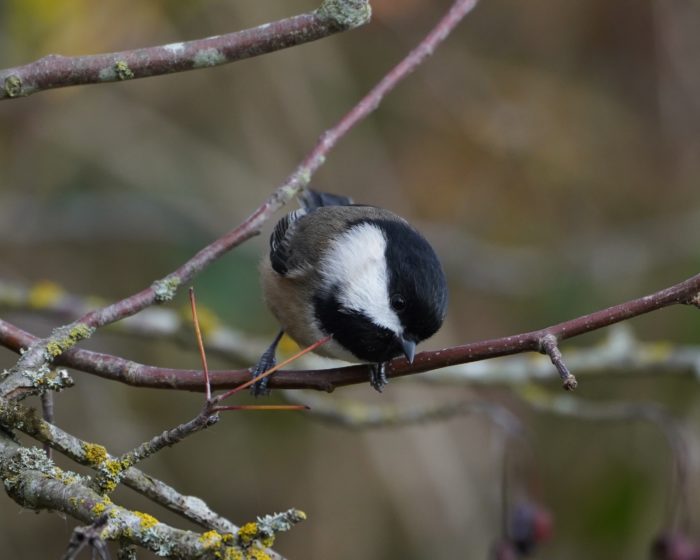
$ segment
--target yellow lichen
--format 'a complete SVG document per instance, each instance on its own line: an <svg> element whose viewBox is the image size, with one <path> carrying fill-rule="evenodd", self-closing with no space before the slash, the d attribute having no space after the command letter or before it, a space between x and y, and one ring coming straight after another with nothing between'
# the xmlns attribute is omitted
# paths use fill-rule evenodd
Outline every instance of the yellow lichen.
<svg viewBox="0 0 700 560"><path fill-rule="evenodd" d="M14 74L6 77L4 81L4 89L7 95L11 98L19 96L22 92L22 81L20 77Z"/></svg>
<svg viewBox="0 0 700 560"><path fill-rule="evenodd" d="M140 519L140 525L141 529L145 530L149 529L153 527L159 523L157 519L149 514L137 511L132 512Z"/></svg>
<svg viewBox="0 0 700 560"><path fill-rule="evenodd" d="M102 466L110 475L116 476L120 474L124 470L129 467L129 462L125 460L105 460Z"/></svg>
<svg viewBox="0 0 700 560"><path fill-rule="evenodd" d="M129 67L128 63L124 60L119 60L114 63L114 68L116 75L119 80L126 80L134 78L134 73Z"/></svg>
<svg viewBox="0 0 700 560"><path fill-rule="evenodd" d="M240 543L244 546L249 546L256 537L258 536L259 530L257 523L253 522L250 522L243 525L239 530L237 534L237 537Z"/></svg>
<svg viewBox="0 0 700 560"><path fill-rule="evenodd" d="M116 488L118 484L118 482L117 481L109 480L102 480L100 486L101 490L106 494L113 492Z"/></svg>
<svg viewBox="0 0 700 560"><path fill-rule="evenodd" d="M152 287L153 288L156 301L161 303L172 300L176 293L181 281L176 277L167 278L153 282Z"/></svg>
<svg viewBox="0 0 700 560"><path fill-rule="evenodd" d="M222 537L216 530L212 530L204 533L199 537L199 540L202 544L205 549L208 549L216 547L220 545L222 541Z"/></svg>
<svg viewBox="0 0 700 560"><path fill-rule="evenodd" d="M107 460L108 456L107 451L105 447L98 444L88 443L83 443L83 450L85 458L89 464L94 466L98 465Z"/></svg>
<svg viewBox="0 0 700 560"><path fill-rule="evenodd" d="M97 502L92 508L92 513L93 513L97 516L98 516L105 512L109 504L105 501L100 501L102 502Z"/></svg>
<svg viewBox="0 0 700 560"><path fill-rule="evenodd" d="M94 329L84 324L80 323L75 326L69 331L69 337L75 342L80 340L85 339L90 337Z"/></svg>
<svg viewBox="0 0 700 560"><path fill-rule="evenodd" d="M275 539L275 538L274 534L269 534L271 535L260 538L260 543L265 547L269 548L269 547L273 546Z"/></svg>
<svg viewBox="0 0 700 560"><path fill-rule="evenodd" d="M79 480L77 475L68 471L64 471L60 469L56 468L56 471L54 477L57 480L67 485L73 484Z"/></svg>
<svg viewBox="0 0 700 560"><path fill-rule="evenodd" d="M59 356L65 351L73 347L79 341L90 337L94 329L83 324L79 323L70 329L65 336L58 337L57 334L65 334L65 329L56 330L52 336L53 340L46 344L46 350L49 355L54 358Z"/></svg>
<svg viewBox="0 0 700 560"><path fill-rule="evenodd" d="M120 482L122 473L131 466L131 462L126 459L107 459L99 464L100 475L99 482L100 488L106 493L112 492Z"/></svg>
<svg viewBox="0 0 700 560"><path fill-rule="evenodd" d="M60 340L56 342L48 342L46 349L50 356L57 357L61 355L63 351L62 344L61 346Z"/></svg>
<svg viewBox="0 0 700 560"><path fill-rule="evenodd" d="M224 560L245 560L243 553L240 549L233 547L226 549L224 557Z"/></svg>
<svg viewBox="0 0 700 560"><path fill-rule="evenodd" d="M65 292L58 284L47 280L43 280L36 283L30 290L28 294L28 303L31 308L40 309L50 306L62 297Z"/></svg>
<svg viewBox="0 0 700 560"><path fill-rule="evenodd" d="M252 548L246 552L245 558L251 560L271 560L270 556L263 549L259 548Z"/></svg>
<svg viewBox="0 0 700 560"><path fill-rule="evenodd" d="M297 509L294 510L294 515L296 516L297 520L297 522L307 520L307 515L304 511Z"/></svg>

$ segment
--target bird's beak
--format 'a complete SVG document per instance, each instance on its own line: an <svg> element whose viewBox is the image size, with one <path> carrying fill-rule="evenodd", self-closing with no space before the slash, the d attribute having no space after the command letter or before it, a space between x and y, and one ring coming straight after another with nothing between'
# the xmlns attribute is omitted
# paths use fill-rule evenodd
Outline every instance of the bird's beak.
<svg viewBox="0 0 700 560"><path fill-rule="evenodd" d="M408 340L402 337L399 338L405 356L409 363L413 363L416 348L416 344L414 341Z"/></svg>

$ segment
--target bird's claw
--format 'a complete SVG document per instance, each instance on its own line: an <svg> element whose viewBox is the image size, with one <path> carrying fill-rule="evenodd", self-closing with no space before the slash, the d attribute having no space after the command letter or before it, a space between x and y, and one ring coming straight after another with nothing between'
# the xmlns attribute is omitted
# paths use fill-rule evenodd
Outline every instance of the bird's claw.
<svg viewBox="0 0 700 560"><path fill-rule="evenodd" d="M275 359L276 349L285 331L280 330L273 341L261 356L257 364L249 370L253 379L272 368L277 364ZM258 381L251 386L250 393L256 397L263 395L269 395L270 391L268 387L269 376Z"/></svg>
<svg viewBox="0 0 700 560"><path fill-rule="evenodd" d="M272 352L267 351L263 354L258 362L254 367L250 368L251 377L254 378L267 371L276 365L274 349ZM268 387L269 376L254 383L250 388L250 393L256 397L270 395L270 390Z"/></svg>
<svg viewBox="0 0 700 560"><path fill-rule="evenodd" d="M380 393L382 393L384 388L388 383L386 372L386 363L378 363L374 364L370 364L370 373L369 378L370 384L374 389Z"/></svg>

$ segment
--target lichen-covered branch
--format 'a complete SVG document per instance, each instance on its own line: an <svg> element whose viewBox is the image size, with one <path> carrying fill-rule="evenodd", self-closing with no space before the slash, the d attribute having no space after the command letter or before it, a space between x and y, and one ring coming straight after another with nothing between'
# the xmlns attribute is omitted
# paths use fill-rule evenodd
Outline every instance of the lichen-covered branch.
<svg viewBox="0 0 700 560"><path fill-rule="evenodd" d="M369 21L371 13L369 0L325 0L318 10L240 31L202 39L103 54L69 57L57 55L49 55L34 62L0 71L0 100L27 96L41 91L69 86L123 81L217 66L268 53L323 38L335 33L363 25Z"/></svg>
<svg viewBox="0 0 700 560"><path fill-rule="evenodd" d="M55 426L44 421L36 410L23 406L19 403L0 399L0 425L13 429L17 429L42 443L48 444L54 449L80 464L92 467L98 471L117 472L120 476L120 481L125 485L140 493L158 504L207 529L214 529L220 532L235 533L238 529L236 525L211 510L204 501L199 498L182 494L170 486L155 478L147 475L135 467L128 468L122 473L119 467L117 458L109 454L103 446L83 441Z"/></svg>
<svg viewBox="0 0 700 560"><path fill-rule="evenodd" d="M26 448L13 441L7 433L0 432L0 477L8 494L19 504L27 509L57 511L68 515L84 523L92 523L106 515L108 520L100 535L102 540L115 540L131 542L164 557L185 559L192 558L212 559L217 558L269 558L263 547L272 545L276 531L288 530L294 523L305 519L303 512L292 511L282 522L265 524L265 541L261 542L260 522L245 525L236 533L221 534L213 530L201 534L175 528L160 522L150 514L129 510L113 503L109 498L95 491L84 477L59 468L38 448Z"/></svg>

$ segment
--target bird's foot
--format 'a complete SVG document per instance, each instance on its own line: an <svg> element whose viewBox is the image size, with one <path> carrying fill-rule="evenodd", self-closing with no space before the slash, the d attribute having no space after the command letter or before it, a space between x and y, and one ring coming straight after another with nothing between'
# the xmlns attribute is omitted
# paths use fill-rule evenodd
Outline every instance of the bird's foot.
<svg viewBox="0 0 700 560"><path fill-rule="evenodd" d="M267 371L276 365L275 353L275 349L269 349L264 352L256 365L250 369L251 377L254 378ZM270 390L268 387L268 383L271 376L268 376L254 383L250 388L250 393L256 397L270 395Z"/></svg>
<svg viewBox="0 0 700 560"><path fill-rule="evenodd" d="M285 331L280 330L273 341L261 356L258 362L254 367L250 368L251 377L254 378L269 370L277 364L275 359L276 349ZM258 381L251 386L250 391L253 396L257 397L263 395L269 395L270 391L268 387L269 376Z"/></svg>
<svg viewBox="0 0 700 560"><path fill-rule="evenodd" d="M376 363L369 365L370 369L370 374L369 378L370 384L375 390L379 392L383 392L383 388L388 384L388 380L386 374L386 363Z"/></svg>

